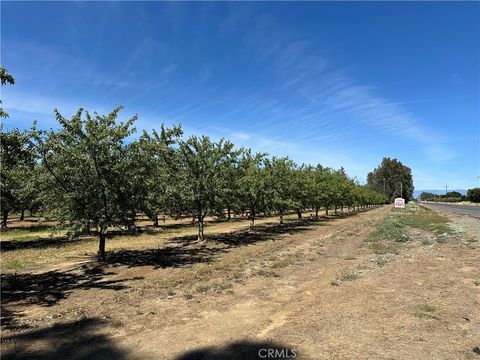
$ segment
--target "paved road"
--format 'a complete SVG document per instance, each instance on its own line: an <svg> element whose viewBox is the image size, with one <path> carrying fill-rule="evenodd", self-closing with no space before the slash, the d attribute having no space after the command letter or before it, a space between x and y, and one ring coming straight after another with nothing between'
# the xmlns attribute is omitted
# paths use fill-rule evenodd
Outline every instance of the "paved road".
<svg viewBox="0 0 480 360"><path fill-rule="evenodd" d="M453 204L437 203L426 203L422 202L421 204L428 207L441 210L448 211L461 215L469 215L473 217L480 218L480 206L458 205Z"/></svg>

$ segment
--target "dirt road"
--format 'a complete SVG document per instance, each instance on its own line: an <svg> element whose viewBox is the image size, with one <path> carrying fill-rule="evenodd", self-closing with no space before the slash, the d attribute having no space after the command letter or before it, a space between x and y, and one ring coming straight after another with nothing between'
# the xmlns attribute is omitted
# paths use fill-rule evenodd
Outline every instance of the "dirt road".
<svg viewBox="0 0 480 360"><path fill-rule="evenodd" d="M392 212L388 206L350 217L317 223L303 231L292 231L278 236L274 239L222 251L211 264L195 268L196 273L205 271L205 281L195 277L193 282L185 280L192 266L177 268L153 268L149 266L109 267L96 285L77 288L51 307L41 304L4 308L13 313L21 313L33 326L24 330L11 331L11 338L4 337L4 354L9 358L47 358L184 359L268 359L275 358L328 359L479 359L476 349L480 344L480 255L476 230L480 230L478 221L472 218L451 219L457 224L458 233L442 243L426 243L434 237L426 231L413 229L409 243L395 245L395 250L374 252L366 239L372 230ZM125 287L113 290L107 286L119 282Z"/></svg>

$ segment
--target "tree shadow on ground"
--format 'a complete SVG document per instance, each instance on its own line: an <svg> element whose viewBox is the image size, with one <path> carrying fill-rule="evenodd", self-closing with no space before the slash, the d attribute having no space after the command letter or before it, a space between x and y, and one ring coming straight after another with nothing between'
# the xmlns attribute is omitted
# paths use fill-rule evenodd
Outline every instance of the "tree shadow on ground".
<svg viewBox="0 0 480 360"><path fill-rule="evenodd" d="M198 263L202 263L209 262L217 254L226 252L226 249L214 248L209 248L205 246L190 247L182 246L171 246L164 248L140 250L123 250L107 252L107 258L106 262L114 266L118 266L125 265L130 267L137 266L152 266L155 268L181 267Z"/></svg>
<svg viewBox="0 0 480 360"><path fill-rule="evenodd" d="M248 245L263 241L275 239L276 236L284 234L293 234L307 231L318 222L317 221L308 219L282 224L262 226L257 226L252 229L233 231L235 232L208 235L204 236L206 240L225 244L231 246L239 246ZM186 235L170 238L169 240L173 242L186 243L190 243L198 238L196 235Z"/></svg>
<svg viewBox="0 0 480 360"><path fill-rule="evenodd" d="M187 352L176 357L175 360L229 360L282 359L306 359L294 348L288 345L268 341L258 342L244 340L230 343L221 347L207 347Z"/></svg>
<svg viewBox="0 0 480 360"><path fill-rule="evenodd" d="M80 289L86 290L96 288L96 289L121 290L127 287L122 283L126 280L102 280L106 276L116 274L112 272L105 272L101 266L95 265L80 271L52 271L36 274L29 273L15 274L1 274L1 319L2 327L9 328L19 328L26 327L19 322L21 315L6 307L10 304L19 305L31 305L52 306L56 304L61 300L66 298L74 291ZM141 278L128 279L131 280L137 280Z"/></svg>
<svg viewBox="0 0 480 360"><path fill-rule="evenodd" d="M2 228L2 232L9 233L7 232L16 231L23 231L21 230L30 231L35 231L35 232L52 230L56 226L49 224L41 223L37 222L39 221L26 219L27 220L25 220L21 222L17 221L16 223L10 223L9 221L7 228ZM22 224L20 223L29 223L33 225L25 226L18 226Z"/></svg>
<svg viewBox="0 0 480 360"><path fill-rule="evenodd" d="M307 218L296 221L290 221L284 224L258 226L253 229L241 230L233 232L209 235L205 235L206 243L197 243L197 235L188 235L169 238L168 240L176 245L157 249L135 250L127 249L123 250L107 252L107 263L116 266L120 266L125 265L130 267L139 266L152 266L155 268L180 267L200 263L210 262L217 254L224 253L235 247L251 245L261 241L274 240L280 235L285 234L293 234L308 231L314 226L324 225L326 221L351 216L357 213L346 213L334 215L317 219L313 218ZM224 246L211 246L208 244L220 244Z"/></svg>
<svg viewBox="0 0 480 360"><path fill-rule="evenodd" d="M119 360L132 358L128 352L117 347L113 343L107 336L101 332L102 328L109 324L97 318L89 318L78 321L56 325L50 327L32 330L2 340L2 359L23 360L43 359L47 360L66 359L111 359Z"/></svg>
<svg viewBox="0 0 480 360"><path fill-rule="evenodd" d="M0 249L1 252L5 252L24 249L56 248L63 247L72 244L87 240L92 239L92 237L86 237L70 238L66 236L60 236L56 237L41 237L30 240L5 240L1 242Z"/></svg>
<svg viewBox="0 0 480 360"><path fill-rule="evenodd" d="M176 244L172 246L154 249L138 250L133 250L127 249L107 252L106 258L107 263L116 266L126 265L130 267L139 266L152 266L156 268L179 267L187 266L197 263L206 263L211 261L216 255L227 252L230 248L235 247L249 245L261 241L273 239L278 235L288 233L292 234L294 233L308 230L313 223L309 221L304 221L282 225L263 227L259 227L254 230L244 230L223 234L212 235L206 236L207 242L225 245L220 247L216 246L210 246L206 243L196 243L197 237L189 235L171 238L167 239Z"/></svg>

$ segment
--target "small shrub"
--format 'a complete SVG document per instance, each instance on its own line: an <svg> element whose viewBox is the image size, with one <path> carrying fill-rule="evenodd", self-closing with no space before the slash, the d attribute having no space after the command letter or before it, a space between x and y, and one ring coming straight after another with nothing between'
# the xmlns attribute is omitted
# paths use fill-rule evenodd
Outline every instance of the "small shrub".
<svg viewBox="0 0 480 360"><path fill-rule="evenodd" d="M438 234L435 239L437 243L446 243L448 240L448 234L444 233L440 234Z"/></svg>
<svg viewBox="0 0 480 360"><path fill-rule="evenodd" d="M196 292L200 293L204 293L209 291L210 290L210 286L208 285L201 285L196 288Z"/></svg>
<svg viewBox="0 0 480 360"><path fill-rule="evenodd" d="M386 261L383 259L377 259L375 262L377 266L382 267L385 265Z"/></svg>
<svg viewBox="0 0 480 360"><path fill-rule="evenodd" d="M338 286L340 285L340 281L338 279L335 279L331 280L330 284L334 286Z"/></svg>
<svg viewBox="0 0 480 360"><path fill-rule="evenodd" d="M223 283L219 283L213 284L211 288L215 291L215 292L220 293L225 290L232 288L232 284L227 282L221 282Z"/></svg>
<svg viewBox="0 0 480 360"><path fill-rule="evenodd" d="M358 274L354 271L352 271L342 270L339 276L338 277L339 280L344 281L353 281L357 279L358 278Z"/></svg>
<svg viewBox="0 0 480 360"><path fill-rule="evenodd" d="M279 277L281 276L277 273L273 271L270 271L261 269L255 273L260 276L269 277Z"/></svg>
<svg viewBox="0 0 480 360"><path fill-rule="evenodd" d="M291 264L293 262L289 259L285 258L281 259L278 259L273 261L271 265L272 268L278 268L285 267Z"/></svg>

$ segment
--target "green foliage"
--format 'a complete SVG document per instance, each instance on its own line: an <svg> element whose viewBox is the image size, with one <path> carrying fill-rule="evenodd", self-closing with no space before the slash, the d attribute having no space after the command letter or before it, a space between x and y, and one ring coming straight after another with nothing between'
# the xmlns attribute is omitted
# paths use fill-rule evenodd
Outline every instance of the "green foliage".
<svg viewBox="0 0 480 360"><path fill-rule="evenodd" d="M458 202L463 200L464 196L460 193L456 191L452 191L445 194L436 194L428 192L422 192L419 197L420 200L425 201L430 201L451 202Z"/></svg>
<svg viewBox="0 0 480 360"><path fill-rule="evenodd" d="M8 215L11 211L23 211L27 209L33 209L37 201L36 185L37 181L38 167L35 162L35 159L30 147L29 137L28 132L16 130L8 131L1 131L0 135L1 176L1 194L2 216L2 226L6 228Z"/></svg>
<svg viewBox="0 0 480 360"><path fill-rule="evenodd" d="M252 228L254 226L255 218L258 212L265 211L268 207L269 195L271 191L269 185L268 172L265 167L266 155L259 153L253 155L250 149L243 151L240 157L238 169L239 169L239 180L238 184L239 188L239 199L243 208L248 210Z"/></svg>
<svg viewBox="0 0 480 360"><path fill-rule="evenodd" d="M471 188L473 189L468 189L467 194L467 199L472 202L479 203L480 201L480 188Z"/></svg>
<svg viewBox="0 0 480 360"><path fill-rule="evenodd" d="M227 141L221 140L217 143L212 141L206 136L198 137L192 136L186 141L180 141L178 157L180 166L178 170L178 183L177 190L181 204L181 209L191 215L197 220L199 229L198 236L198 240L203 240L204 231L203 226L204 218L214 210L221 201L225 184L224 173L222 172L227 164L231 162L231 157L233 144Z"/></svg>
<svg viewBox="0 0 480 360"><path fill-rule="evenodd" d="M407 202L413 198L413 190L414 192L413 180L410 168L404 165L396 159L384 158L379 166L367 175L367 182L368 186L376 191L385 195L391 203L398 197L403 197Z"/></svg>
<svg viewBox="0 0 480 360"><path fill-rule="evenodd" d="M7 69L2 66L0 66L0 82L2 86L8 83L8 84L12 85L16 82L15 81L12 75L8 73ZM2 107L0 107L0 117L1 117L5 118L9 116L8 113L5 112ZM0 99L0 106L2 102Z"/></svg>
<svg viewBox="0 0 480 360"><path fill-rule="evenodd" d="M178 202L176 196L176 177L178 166L178 155L174 146L178 143L178 139L182 133L180 127L166 128L162 125L160 131L152 130L152 135L145 131L138 141L132 143L130 155L137 171L131 175L135 177L134 181L139 198L138 209L142 211L153 221L155 226L158 226L158 215L161 214L178 212Z"/></svg>
<svg viewBox="0 0 480 360"><path fill-rule="evenodd" d="M120 106L107 115L92 114L81 109L68 121L55 109L55 115L61 127L58 131L34 131L34 138L36 150L46 170L45 184L44 189L47 194L45 206L58 220L76 233L83 229L97 228L100 236L99 259L105 258L105 237L109 228L114 227L133 228L139 197L143 196L138 191L134 174L137 170L134 158L130 156L131 145L125 144L125 139L133 134L132 126L136 117L118 125L116 121Z"/></svg>
<svg viewBox="0 0 480 360"><path fill-rule="evenodd" d="M267 160L266 165L267 172L270 179L269 206L280 215L280 223L283 224L283 217L289 210L301 208L303 206L302 201L302 190L304 191L308 188L304 186L300 189L301 176L302 174L296 171L294 162L287 158L278 158L274 157L270 160Z"/></svg>

